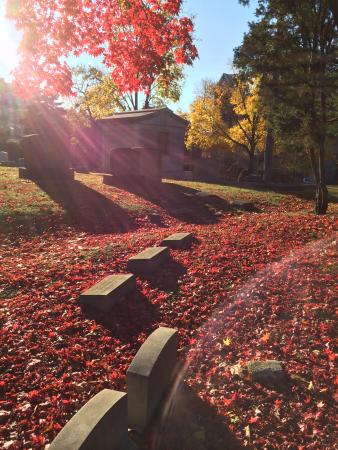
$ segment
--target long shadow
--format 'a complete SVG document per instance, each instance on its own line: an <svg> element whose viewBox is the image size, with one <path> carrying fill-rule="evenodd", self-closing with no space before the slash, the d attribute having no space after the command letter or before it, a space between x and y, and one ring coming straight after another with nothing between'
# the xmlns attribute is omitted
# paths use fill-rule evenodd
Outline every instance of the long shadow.
<svg viewBox="0 0 338 450"><path fill-rule="evenodd" d="M136 225L122 208L101 194L78 181L64 182L54 182L50 181L36 181L37 185L52 199L57 203L65 210L67 218L71 224L82 230L91 232L96 234L118 232L126 232L137 227Z"/></svg>
<svg viewBox="0 0 338 450"><path fill-rule="evenodd" d="M140 450L245 450L241 444L227 427L222 417L216 413L214 408L205 402L189 387L185 383L181 383L176 391L169 394L156 414L154 420L142 436L132 431L131 436L139 446Z"/></svg>
<svg viewBox="0 0 338 450"><path fill-rule="evenodd" d="M146 275L142 275L141 278L147 281L151 287L157 288L164 291L169 292L173 292L178 290L179 286L178 281L180 277L186 273L186 269L183 265L178 262L171 259L166 263L165 267L160 268L153 273Z"/></svg>
<svg viewBox="0 0 338 450"><path fill-rule="evenodd" d="M106 177L107 184L120 188L139 196L162 208L172 216L184 222L196 224L204 224L217 223L219 218L218 214L230 210L230 206L227 201L215 195L207 195L203 196L195 195L199 192L194 189L171 183L153 183L138 181L137 182L129 179L124 181L118 180L113 177Z"/></svg>
<svg viewBox="0 0 338 450"><path fill-rule="evenodd" d="M137 291L127 296L121 301L114 305L109 312L101 312L87 306L82 306L81 308L85 316L100 324L110 332L112 336L117 338L124 342L128 343L138 337L141 332L148 334L154 329L153 324L158 323L159 311L157 306L150 303L146 296Z"/></svg>
<svg viewBox="0 0 338 450"><path fill-rule="evenodd" d="M302 184L296 185L266 183L245 182L241 183L221 182L208 182L208 184L215 184L225 186L245 189L260 192L273 192L277 194L288 195L294 196L306 200L314 200L315 196L315 187L311 185ZM329 194L329 203L338 203L338 197L333 194Z"/></svg>

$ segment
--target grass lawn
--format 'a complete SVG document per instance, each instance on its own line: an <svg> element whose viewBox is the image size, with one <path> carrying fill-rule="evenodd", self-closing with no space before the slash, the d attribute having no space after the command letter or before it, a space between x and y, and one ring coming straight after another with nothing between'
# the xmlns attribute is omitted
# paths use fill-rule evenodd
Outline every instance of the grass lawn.
<svg viewBox="0 0 338 450"><path fill-rule="evenodd" d="M178 328L180 337L180 358L190 361L184 379L195 401L185 407L184 430L177 428L162 440L161 449L233 449L237 448L302 449L334 448L333 420L335 409L334 291L337 274L337 205L332 203L326 216L315 216L311 199L303 198L301 193L278 193L203 183L169 181L155 191L134 186L128 190L102 185L102 176L78 174L72 186L41 186L17 178L17 169L0 168L0 290L2 330L2 390L0 447L9 449L44 448L82 405L103 388L124 390L126 370L139 347L149 334L160 325ZM137 278L138 292L108 314L93 314L80 308L78 298L81 292L108 274L125 272L128 258L149 246L158 244L165 236L178 231L192 231L197 239L190 250L171 250L171 263L147 279ZM288 378L287 389L278 390L255 383L245 371L246 361L273 359L281 361ZM230 206L234 198L254 202L252 210L246 211ZM141 449L150 448L151 432L144 437L136 436ZM204 198L196 195L196 191L213 192L216 197ZM330 189L332 200L337 200L337 187Z"/></svg>

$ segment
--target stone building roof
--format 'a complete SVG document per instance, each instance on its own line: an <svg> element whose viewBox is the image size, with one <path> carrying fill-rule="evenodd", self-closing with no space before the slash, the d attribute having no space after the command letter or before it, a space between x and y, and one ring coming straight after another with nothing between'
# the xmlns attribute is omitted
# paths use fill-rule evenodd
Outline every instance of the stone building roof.
<svg viewBox="0 0 338 450"><path fill-rule="evenodd" d="M144 109L133 111L127 111L114 113L113 115L99 120L99 122L117 120L122 121L139 121L143 120L148 119L161 114L164 112L173 117L177 120L179 120L186 125L189 123L187 121L178 115L173 112L173 111L166 107L161 107L163 108L158 108Z"/></svg>

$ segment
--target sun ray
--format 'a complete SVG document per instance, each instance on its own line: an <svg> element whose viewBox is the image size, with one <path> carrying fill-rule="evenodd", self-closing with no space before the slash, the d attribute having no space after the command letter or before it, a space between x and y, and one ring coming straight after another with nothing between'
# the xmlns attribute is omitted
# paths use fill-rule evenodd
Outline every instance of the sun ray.
<svg viewBox="0 0 338 450"><path fill-rule="evenodd" d="M9 74L12 69L18 64L19 58L17 50L19 42L20 37L18 33L10 22L5 18L5 13L4 6L2 3L0 6L0 76L5 76Z"/></svg>

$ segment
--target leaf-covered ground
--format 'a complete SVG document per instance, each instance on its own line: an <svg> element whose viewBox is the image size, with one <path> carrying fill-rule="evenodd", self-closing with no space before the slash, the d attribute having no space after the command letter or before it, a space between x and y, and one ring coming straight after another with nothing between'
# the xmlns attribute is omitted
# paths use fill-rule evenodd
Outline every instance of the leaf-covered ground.
<svg viewBox="0 0 338 450"><path fill-rule="evenodd" d="M100 176L80 174L76 192L72 191L72 201L67 200L67 191L48 191L48 195L29 181L17 180L14 169L2 169L0 181L1 247L0 291L2 315L2 368L1 437L0 446L11 449L44 448L73 414L90 398L103 388L124 389L126 370L136 352L149 333L160 325L178 327L180 336L180 356L191 361L185 376L187 385L215 412L219 421L229 428L241 445L259 449L331 449L335 444L333 425L335 376L334 369L335 279L337 275L336 206L332 205L328 216L316 217L311 213L312 203L297 196L217 187L218 199L196 200L191 183L168 185L159 193L148 192L144 195L102 185ZM172 263L148 279L137 279L139 292L114 309L108 317L82 310L78 302L78 294L106 275L126 271L127 258L150 245L157 244L167 235L180 230L193 232L197 239L190 250L171 251ZM289 378L287 391L279 392L254 383L242 368L251 359L279 359ZM232 447L219 440L216 427L210 422L197 441L204 449L224 449ZM229 207L229 201L235 198L254 200L254 211L240 211ZM182 441L171 449L196 449L196 444ZM212 187L200 184L198 188L210 191ZM86 194L92 202L88 207Z"/></svg>

